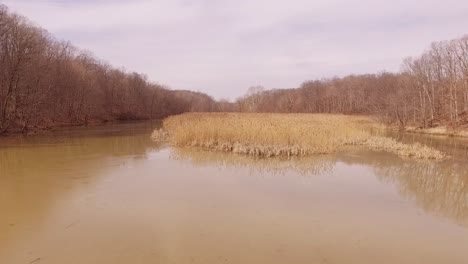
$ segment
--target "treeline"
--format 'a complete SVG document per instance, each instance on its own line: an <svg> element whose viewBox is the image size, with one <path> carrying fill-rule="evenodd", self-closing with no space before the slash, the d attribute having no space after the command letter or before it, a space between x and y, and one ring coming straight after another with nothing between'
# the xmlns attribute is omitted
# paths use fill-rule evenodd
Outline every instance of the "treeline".
<svg viewBox="0 0 468 264"><path fill-rule="evenodd" d="M0 5L0 134L7 132L23 132L57 126L83 125L88 123L121 120L134 120L158 118L189 111L216 111L216 103L211 97L200 93L184 91L172 91L160 85L149 82L144 75L114 68L100 61L88 53L77 48L67 42L57 40L46 31L34 25L22 16L12 13L4 6Z"/></svg>
<svg viewBox="0 0 468 264"><path fill-rule="evenodd" d="M445 125L455 128L468 123L468 36L458 39L433 43L430 48L419 57L405 59L401 73L387 73L351 76L340 78L310 81L303 83L300 88L266 91L261 87L252 87L246 96L239 99L233 107L238 111L248 112L319 113L334 113L376 115L387 123L397 124L403 128L409 125L414 125L424 128Z"/></svg>
<svg viewBox="0 0 468 264"><path fill-rule="evenodd" d="M261 86L250 88L248 93L234 102L216 101L205 94L188 91L172 91L161 85L149 82L144 75L114 68L66 42L57 40L46 31L32 24L23 17L8 11L5 6L0 5L0 134L7 132L23 132L57 126L67 126L119 120L138 120L164 117L185 112L206 112L219 111L305 113L334 113L375 115L388 124L397 124L402 128L411 125L425 128L446 125L455 128L468 124L468 36L454 40L433 43L420 57L404 59L402 72L346 76L348 77L307 81L298 88L265 91Z"/></svg>

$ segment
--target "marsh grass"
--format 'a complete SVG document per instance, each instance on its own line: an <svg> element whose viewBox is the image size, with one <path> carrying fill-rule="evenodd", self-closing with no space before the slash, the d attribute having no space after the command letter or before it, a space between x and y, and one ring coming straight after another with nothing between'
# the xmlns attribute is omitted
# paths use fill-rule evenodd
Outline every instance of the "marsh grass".
<svg viewBox="0 0 468 264"><path fill-rule="evenodd" d="M153 132L151 138L152 136L153 141L158 142L165 142L169 140L169 136L167 131L161 128L157 129Z"/></svg>
<svg viewBox="0 0 468 264"><path fill-rule="evenodd" d="M373 150L377 150L390 152L406 157L411 157L421 159L433 159L440 160L446 158L446 155L442 152L435 149L419 143L407 144L396 141L395 139L383 137L371 137L364 142L364 143L369 149Z"/></svg>
<svg viewBox="0 0 468 264"><path fill-rule="evenodd" d="M156 141L167 140L171 145L181 147L198 147L211 150L237 153L262 157L285 156L285 157L332 153L347 145L363 145L375 150L389 151L401 155L418 158L441 159L444 155L438 151L422 145L407 145L388 138L372 136L371 129L374 125L371 119L365 117L321 114L277 114L243 113L190 113L167 118L163 122L163 129L156 130L151 137Z"/></svg>

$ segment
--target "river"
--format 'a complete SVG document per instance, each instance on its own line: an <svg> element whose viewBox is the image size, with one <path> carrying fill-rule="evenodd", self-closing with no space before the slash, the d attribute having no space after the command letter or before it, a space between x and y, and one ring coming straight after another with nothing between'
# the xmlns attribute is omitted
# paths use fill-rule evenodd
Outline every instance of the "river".
<svg viewBox="0 0 468 264"><path fill-rule="evenodd" d="M193 149L175 149L152 142L149 135L158 123L134 123L58 131L44 136L3 138L0 143L0 264L56 264L201 263L205 264L232 263L290 263L363 264L468 263L468 142L462 139L408 135L392 135L404 141L420 141L447 151L453 158L440 162L403 159L392 154L355 149L340 153L291 160L279 159L257 159L231 154L205 152Z"/></svg>

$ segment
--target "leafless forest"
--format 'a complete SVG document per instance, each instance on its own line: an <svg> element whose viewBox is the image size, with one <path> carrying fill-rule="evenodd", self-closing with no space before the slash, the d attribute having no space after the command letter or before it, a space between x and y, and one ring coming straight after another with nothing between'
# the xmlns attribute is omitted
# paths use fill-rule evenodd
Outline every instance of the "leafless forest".
<svg viewBox="0 0 468 264"><path fill-rule="evenodd" d="M133 120L158 118L189 111L212 111L215 103L208 95L187 91L171 91L158 84L148 82L144 75L113 68L67 42L57 40L46 31L34 25L22 16L9 12L5 6L0 6L0 134L7 132L24 132L56 126L67 126L118 120Z"/></svg>
<svg viewBox="0 0 468 264"><path fill-rule="evenodd" d="M334 113L376 115L387 123L396 124L403 128L409 124L424 128L445 125L455 128L466 125L468 120L468 35L459 39L448 41L435 42L420 57L404 59L400 73L387 73L360 75L353 75L342 78L337 78L304 82L300 88L265 91L261 86L249 88L249 94L240 99L237 106L240 111L255 112L285 112Z"/></svg>
<svg viewBox="0 0 468 264"><path fill-rule="evenodd" d="M382 121L404 127L411 125L424 128L445 125L455 128L466 126L468 122L468 36L459 39L434 43L420 57L404 59L401 72L360 75L303 82L300 88L290 89L265 90L260 86L250 88L248 94L232 103L224 100L216 101L206 94L195 92L170 90L161 85L149 82L144 75L115 68L66 42L58 40L46 31L34 25L22 16L9 12L5 6L0 6L0 134L8 132L27 132L50 127L80 125L119 120L138 120L160 118L185 112L239 111L244 112L319 113L336 113L374 115L380 117Z"/></svg>

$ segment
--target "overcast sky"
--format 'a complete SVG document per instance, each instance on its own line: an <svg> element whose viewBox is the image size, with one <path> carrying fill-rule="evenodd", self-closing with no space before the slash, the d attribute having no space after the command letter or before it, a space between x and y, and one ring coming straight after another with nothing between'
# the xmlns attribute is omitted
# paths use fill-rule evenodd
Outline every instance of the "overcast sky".
<svg viewBox="0 0 468 264"><path fill-rule="evenodd" d="M47 29L59 39L69 40L77 46L90 51L99 58L116 66L147 74L150 80L167 85L175 89L187 89L205 92L217 98L235 98L245 93L249 86L262 85L267 89L297 87L306 80L360 73L374 73L384 71L399 71L403 57L419 55L434 41L456 38L468 33L468 0L428 0L424 1L396 0L288 0L284 1L266 0L55 0L2 0L12 10L21 13L37 24Z"/></svg>

